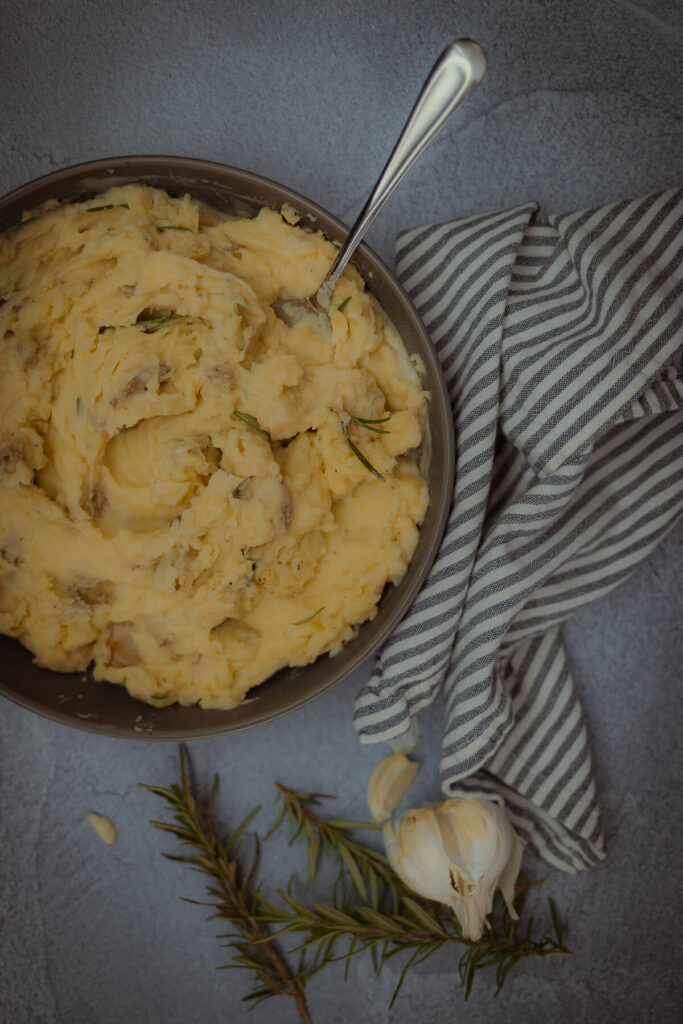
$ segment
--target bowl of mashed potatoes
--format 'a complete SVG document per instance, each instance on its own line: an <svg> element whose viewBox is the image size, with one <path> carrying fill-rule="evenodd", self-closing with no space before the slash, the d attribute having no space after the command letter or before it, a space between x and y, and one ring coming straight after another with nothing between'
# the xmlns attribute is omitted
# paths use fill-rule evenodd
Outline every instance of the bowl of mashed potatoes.
<svg viewBox="0 0 683 1024"><path fill-rule="evenodd" d="M289 327L272 310L277 298L311 294L323 278L347 229L320 207L281 185L239 169L191 159L132 156L59 170L0 199L0 691L23 706L68 724L111 735L166 739L224 733L270 720L311 700L351 673L383 643L414 601L438 550L452 498L454 449L448 396L435 354L417 314L387 267L363 245L331 296L329 330L310 320Z"/></svg>

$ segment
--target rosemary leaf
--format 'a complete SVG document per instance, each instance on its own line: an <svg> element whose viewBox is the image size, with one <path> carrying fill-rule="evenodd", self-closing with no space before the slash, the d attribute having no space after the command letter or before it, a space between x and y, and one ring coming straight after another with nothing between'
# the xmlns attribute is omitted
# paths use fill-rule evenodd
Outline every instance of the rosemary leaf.
<svg viewBox="0 0 683 1024"><path fill-rule="evenodd" d="M143 330L143 332L149 334L154 333L167 326L176 324L190 319L189 315L174 315L152 320L137 321L133 326Z"/></svg>
<svg viewBox="0 0 683 1024"><path fill-rule="evenodd" d="M370 901L372 909L377 910L379 902L379 887L377 875L373 872L368 880L370 893Z"/></svg>
<svg viewBox="0 0 683 1024"><path fill-rule="evenodd" d="M164 226L157 225L157 229L159 232L172 231L181 231L190 232L193 230L190 228L178 225L162 225Z"/></svg>
<svg viewBox="0 0 683 1024"><path fill-rule="evenodd" d="M324 610L325 606L323 605L306 618L293 622L292 625L298 626L306 623L310 621L315 617L322 611Z"/></svg>
<svg viewBox="0 0 683 1024"><path fill-rule="evenodd" d="M422 950L419 945L407 961L402 970L397 984L392 995L389 1005L389 1010L392 1009L406 976L408 971L413 965L418 956Z"/></svg>
<svg viewBox="0 0 683 1024"><path fill-rule="evenodd" d="M392 417L389 415L380 419L365 419L349 414L351 421L373 432L380 434L390 434L392 431L378 428L374 424L387 422Z"/></svg>
<svg viewBox="0 0 683 1024"><path fill-rule="evenodd" d="M314 903L311 908L322 918L335 924L340 926L345 930L352 929L355 923L353 917L336 908L318 903Z"/></svg>
<svg viewBox="0 0 683 1024"><path fill-rule="evenodd" d="M375 469L375 468L363 454L350 437L347 423L341 420L342 429L344 436L349 447L353 453L359 460L364 467L377 478L384 482L385 479L381 473Z"/></svg>
<svg viewBox="0 0 683 1024"><path fill-rule="evenodd" d="M351 852L347 846L342 845L338 848L340 857L345 864L348 870L358 894L364 902L367 898L367 891L360 869Z"/></svg>
<svg viewBox="0 0 683 1024"><path fill-rule="evenodd" d="M343 312L351 300L351 296L349 296L339 304L337 308L339 312Z"/></svg>
<svg viewBox="0 0 683 1024"><path fill-rule="evenodd" d="M257 431L264 435L269 436L267 431L262 428L257 418L250 414L235 409L232 414L233 419L242 421L252 429Z"/></svg>
<svg viewBox="0 0 683 1024"><path fill-rule="evenodd" d="M217 772L214 776L212 787L209 798L207 804L207 809L210 813L212 811L215 801L219 786L219 776ZM258 809L253 813L257 813ZM217 835L219 831L217 828Z"/></svg>
<svg viewBox="0 0 683 1024"><path fill-rule="evenodd" d="M402 901L403 905L417 922L421 926L433 934L441 934L447 939L447 933L440 922L439 922L422 906L417 901L411 897L403 896Z"/></svg>
<svg viewBox="0 0 683 1024"><path fill-rule="evenodd" d="M356 939L352 939L349 946L348 952L345 958L346 962L345 964L344 979L346 982L348 979L348 975L351 957L355 954Z"/></svg>
<svg viewBox="0 0 683 1024"><path fill-rule="evenodd" d="M559 916L555 902L552 898L548 898L548 902L552 921L556 937L559 944L562 944L563 938L563 926L560 921Z"/></svg>
<svg viewBox="0 0 683 1024"><path fill-rule="evenodd" d="M308 851L308 878L311 882L315 876L320 853L321 842L319 837L314 835L313 837L309 838Z"/></svg>
<svg viewBox="0 0 683 1024"><path fill-rule="evenodd" d="M377 930L382 932L387 935L392 936L401 935L405 930L403 926L395 921L391 916L382 913L369 907L365 906L358 908L358 914L362 921L373 926Z"/></svg>
<svg viewBox="0 0 683 1024"><path fill-rule="evenodd" d="M121 204L108 204L86 208L85 212L93 212L106 211L111 210L117 208L122 208L129 209L129 205L126 203Z"/></svg>
<svg viewBox="0 0 683 1024"><path fill-rule="evenodd" d="M143 330L144 333L149 334L154 333L166 326L173 325L191 319L190 315L172 315L155 319L143 320L139 320L132 324L112 324L99 326L98 331L98 336L107 331L132 327Z"/></svg>
<svg viewBox="0 0 683 1024"><path fill-rule="evenodd" d="M251 812L246 817L232 834L225 846L226 851L230 852L238 847L240 838L261 809L259 805Z"/></svg>

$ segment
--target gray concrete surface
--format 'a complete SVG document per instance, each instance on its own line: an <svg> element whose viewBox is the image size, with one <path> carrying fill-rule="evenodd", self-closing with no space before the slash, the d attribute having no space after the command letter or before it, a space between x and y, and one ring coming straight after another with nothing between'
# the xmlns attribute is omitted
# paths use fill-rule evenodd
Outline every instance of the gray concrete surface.
<svg viewBox="0 0 683 1024"><path fill-rule="evenodd" d="M678 0L547 2L543 0L385 0L341 3L214 0L1 1L0 6L0 191L72 162L124 153L168 153L207 157L253 169L302 191L350 222L374 178L434 57L450 38L467 35L484 43L491 67L483 87L418 164L374 228L370 240L389 261L398 228L536 199L555 212L680 184L683 177L683 21ZM528 962L516 968L497 1001L485 977L465 1005L448 955L437 957L410 975L392 1012L387 1009L400 964L375 981L369 960L358 958L345 984L340 969L330 967L312 982L308 999L315 1024L346 1022L572 1022L640 1024L681 1020L681 710L683 529L679 526L621 590L575 617L566 630L593 740L607 839L607 860L592 873L572 878L550 873L549 889L570 924L571 961ZM159 856L174 845L146 824L161 808L136 782L168 783L176 776L173 746L96 738L49 723L4 702L0 714L0 1019L3 1024L214 1024L247 1020L240 998L249 986L242 972L214 972L226 957L201 909L177 899L202 894L198 877ZM335 792L344 815L362 816L365 781L382 752L357 746L350 711L363 671L305 710L255 732L192 744L191 751L199 776L223 773L222 808L233 823L260 801L269 819L272 779ZM436 706L422 717L421 768L415 799L434 797L441 717ZM297 852L270 843L263 874L278 883L301 863ZM112 816L121 836L115 848L105 848L83 820L89 808ZM295 1022L295 1010L283 999L260 1006L248 1019L255 1024Z"/></svg>

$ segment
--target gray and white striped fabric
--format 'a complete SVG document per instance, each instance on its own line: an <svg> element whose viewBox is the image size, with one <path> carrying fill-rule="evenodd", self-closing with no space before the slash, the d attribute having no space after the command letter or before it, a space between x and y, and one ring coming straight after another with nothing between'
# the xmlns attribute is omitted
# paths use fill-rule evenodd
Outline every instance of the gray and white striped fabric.
<svg viewBox="0 0 683 1024"><path fill-rule="evenodd" d="M446 714L441 764L442 787L446 793L502 794L521 837L550 863L571 872L591 866L604 854L586 727L563 645L560 623L577 608L607 593L625 579L672 526L683 509L683 191L678 190L543 221L535 205L404 232L398 242L397 271L431 333L448 384L456 430L457 460L454 500L442 547L419 598L379 656L373 677L357 698L355 722L362 743L388 740L405 732L415 714L444 689Z"/></svg>

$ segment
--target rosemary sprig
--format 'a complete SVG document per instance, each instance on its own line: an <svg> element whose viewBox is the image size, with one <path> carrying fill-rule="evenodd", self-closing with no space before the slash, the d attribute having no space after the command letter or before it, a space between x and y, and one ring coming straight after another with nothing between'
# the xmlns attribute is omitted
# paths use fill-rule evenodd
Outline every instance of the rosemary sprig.
<svg viewBox="0 0 683 1024"><path fill-rule="evenodd" d="M375 424L387 422L391 418L390 414L385 417L378 419L368 419L359 417L349 414L351 421L373 432L381 434L388 434L392 433L388 430L378 428Z"/></svg>
<svg viewBox="0 0 683 1024"><path fill-rule="evenodd" d="M278 890L279 904L267 899L254 882L259 846L247 871L239 861L239 844L257 809L225 841L211 817L218 781L216 777L208 804L203 804L194 796L184 755L181 750L181 783L168 789L151 786L143 787L163 797L173 810L176 823L151 822L196 850L188 857L169 856L193 867L214 881L207 889L214 917L228 919L235 930L224 936L234 951L231 967L254 970L258 986L245 998L255 1004L278 993L293 996L303 1021L309 1020L303 994L305 982L328 963L346 961L346 975L352 958L368 950L378 976L389 959L401 954L407 956L391 1001L392 1006L409 969L443 948L459 949L458 973L467 999L478 971L488 967L495 969L496 996L514 964L525 958L568 954L556 906L549 900L553 934L532 935L533 918L524 926L511 919L499 900L489 927L479 942L464 938L457 922L442 905L416 896L395 874L382 853L357 841L355 831L379 827L365 822L324 818L316 811L325 794L298 793L276 783L281 809L267 836L272 835L285 818L289 824L292 843L303 840L307 843L309 880L315 877L322 854L336 861L340 871L329 903L314 902L309 906L289 891ZM294 974L274 943L290 933L299 937L287 956L299 954L299 968ZM518 885L517 909L521 913L528 890L537 883L525 881Z"/></svg>
<svg viewBox="0 0 683 1024"><path fill-rule="evenodd" d="M211 907L216 911L210 916L227 919L235 930L220 937L230 940L225 944L234 950L231 967L249 968L255 972L257 985L244 999L254 1005L274 995L283 994L293 998L302 1021L311 1024L303 992L304 978L292 971L274 944L263 921L256 916L260 906L260 896L253 886L254 876L258 863L258 842L249 869L245 870L239 859L240 840L259 809L252 812L225 841L222 837L219 827L215 826L212 817L213 806L218 787L217 775L208 801L205 805L195 796L190 778L186 756L180 748L181 782L168 789L147 785L142 787L164 798L173 810L176 824L152 821L155 827L171 834L196 852L186 856L164 854L168 859L185 863L213 880L207 887L208 902L192 900L187 901Z"/></svg>
<svg viewBox="0 0 683 1024"><path fill-rule="evenodd" d="M340 420L342 429L346 442L353 453L367 470L377 478L384 482L385 479L381 473L374 467L360 450L351 438L349 434L349 427L347 422Z"/></svg>

